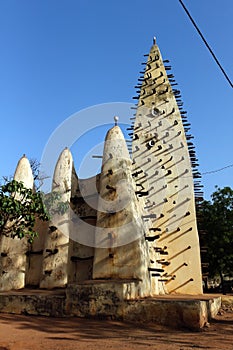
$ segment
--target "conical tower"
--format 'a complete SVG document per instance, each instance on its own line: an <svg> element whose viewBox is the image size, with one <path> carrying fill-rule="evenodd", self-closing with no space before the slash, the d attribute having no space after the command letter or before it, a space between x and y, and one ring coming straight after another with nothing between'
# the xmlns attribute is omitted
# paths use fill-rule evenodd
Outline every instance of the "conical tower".
<svg viewBox="0 0 233 350"><path fill-rule="evenodd" d="M135 284L135 288L139 290L131 295L144 296L154 295L158 291L158 285L151 281L148 269L150 265L149 248L149 244L145 238L147 231L147 227L144 223L142 218L144 201L139 200L135 194L136 188L134 180L132 176L132 161L129 156L125 139L119 126L115 126L107 132L104 147L102 168L100 178L100 194L98 205L96 235L96 246L94 255L93 276L94 279L106 279L122 281L130 281Z"/></svg>
<svg viewBox="0 0 233 350"><path fill-rule="evenodd" d="M187 134L189 125L186 118L186 113L182 108L182 103L180 93L174 86L176 85L173 75L169 72L171 68L166 60L164 62L155 40L148 56L147 62L143 71L143 76L139 79L139 83L136 87L139 93L135 116L131 118L134 122L132 127L133 131L132 151L135 170L133 174L138 185L149 193L144 197L146 202L145 211L152 220L154 229L159 231L160 235L156 242L157 246L156 251L161 252L159 262L164 270L158 278L161 282L165 282L167 293L197 294L202 293L202 283L199 240L196 222L194 187L193 177L199 177L198 172L191 167L196 165L193 143L190 142L191 136Z"/></svg>
<svg viewBox="0 0 233 350"><path fill-rule="evenodd" d="M63 213L58 211L52 215L51 225L49 228L49 233L46 238L44 253L43 258L42 275L40 283L40 288L45 288L50 289L58 287L66 287L68 280L68 267L69 263L68 259L69 247L70 223L70 213L68 209ZM59 202L65 204L70 202L72 181L73 161L71 153L69 149L65 148L61 153L58 159L54 172L52 187L52 192L56 192L60 195L60 199L56 202L53 204L59 206Z"/></svg>

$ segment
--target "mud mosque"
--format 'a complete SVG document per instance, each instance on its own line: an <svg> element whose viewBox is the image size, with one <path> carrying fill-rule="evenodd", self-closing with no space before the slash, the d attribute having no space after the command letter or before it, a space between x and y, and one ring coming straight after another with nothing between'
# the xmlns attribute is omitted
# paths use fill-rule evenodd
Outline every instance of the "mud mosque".
<svg viewBox="0 0 233 350"><path fill-rule="evenodd" d="M0 312L8 312L59 316L73 315L83 317L108 317L128 320L147 321L188 326L192 328L201 328L217 311L221 300L203 295L199 236L197 228L195 204L202 196L199 171L186 113L168 60L163 60L155 39L143 67L142 76L138 79L136 103L131 119L132 124L128 129L132 141L127 143L115 117L115 124L106 135L100 174L88 179L78 179L74 167L71 152L67 148L62 151L55 167L53 181L53 190L59 190L64 201L68 201L73 214L67 213L47 223L37 222L36 229L40 235L31 245L25 240L12 239L2 236L0 244ZM28 159L24 156L20 159L15 172L15 179L23 182L27 188L34 188L33 176Z"/></svg>

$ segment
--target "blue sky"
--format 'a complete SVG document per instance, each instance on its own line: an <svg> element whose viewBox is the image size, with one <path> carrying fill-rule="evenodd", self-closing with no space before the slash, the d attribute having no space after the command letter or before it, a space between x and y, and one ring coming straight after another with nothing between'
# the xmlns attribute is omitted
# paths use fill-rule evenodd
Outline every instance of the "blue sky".
<svg viewBox="0 0 233 350"><path fill-rule="evenodd" d="M0 176L12 174L19 158L25 153L30 158L40 159L44 148L52 132L69 116L85 108L98 104L113 102L132 102L141 65L144 59L143 55L149 51L155 34L164 59L169 59L184 102L184 107L188 112L201 172L211 171L233 163L233 123L232 114L233 89L230 87L197 34L177 0L162 1L120 0L116 1L98 0L0 0L0 114L1 118L0 157ZM233 48L232 44L233 26L233 2L229 0L183 0L230 77L233 81ZM215 185L233 187L232 178L233 167L220 172L203 176L203 181L206 199L213 191ZM98 142L104 139L105 131L98 130L95 137ZM79 146L88 150L86 141ZM79 155L75 154L75 162L80 163ZM108 121L112 123L112 114ZM99 118L95 114L91 118Z"/></svg>

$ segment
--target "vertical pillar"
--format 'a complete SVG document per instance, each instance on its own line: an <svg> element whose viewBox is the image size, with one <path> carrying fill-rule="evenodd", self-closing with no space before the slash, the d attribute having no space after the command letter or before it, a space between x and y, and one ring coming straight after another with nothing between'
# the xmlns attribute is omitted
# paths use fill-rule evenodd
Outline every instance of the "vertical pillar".
<svg viewBox="0 0 233 350"><path fill-rule="evenodd" d="M26 258L26 254L28 247L28 242L26 238L21 239L17 238L12 239L12 238L3 236L0 243L1 247L0 270L1 275L0 282L0 291L6 291L14 289L22 289L25 285ZM19 161L14 174L14 180L19 182L23 182L25 187L32 189L34 184L32 171L28 160L24 155Z"/></svg>
<svg viewBox="0 0 233 350"><path fill-rule="evenodd" d="M100 177L100 196L98 205L96 235L96 246L94 255L93 276L94 279L136 280L142 282L141 292L141 296L145 296L150 294L150 282L148 269L149 263L149 259L148 246L144 236L145 231L141 215L140 203L135 193L135 184L131 174L132 168L132 162L129 156L123 134L118 126L114 126L107 134L105 141L102 169Z"/></svg>
<svg viewBox="0 0 233 350"><path fill-rule="evenodd" d="M66 286L68 279L68 264L69 242L69 231L70 225L69 208L63 215L59 212L52 216L52 220L50 224L45 246L43 258L43 262L42 275L40 283L40 288L44 288L49 289ZM73 163L72 156L69 150L66 147L61 154L57 162L54 173L53 180L52 191L58 192L61 197L58 202L70 203L71 191L72 173Z"/></svg>

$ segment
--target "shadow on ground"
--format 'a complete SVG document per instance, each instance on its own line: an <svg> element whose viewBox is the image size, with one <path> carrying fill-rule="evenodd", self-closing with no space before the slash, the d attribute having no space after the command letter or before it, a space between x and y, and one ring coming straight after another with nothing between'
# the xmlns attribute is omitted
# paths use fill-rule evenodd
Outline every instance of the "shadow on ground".
<svg viewBox="0 0 233 350"><path fill-rule="evenodd" d="M108 344L111 344L110 349L120 348L121 344L125 344L124 349L137 349L145 348L156 345L155 349L187 349L191 348L220 349L232 349L233 339L232 325L233 323L233 312L216 318L208 328L204 328L201 332L193 332L186 330L175 330L160 325L150 324L142 325L115 321L72 318L54 318L18 315L0 314L1 334L1 341L4 337L4 327L12 330L11 339L13 333L17 343L17 334L27 334L30 338L30 348L36 349L31 342L38 337L42 343L38 349L47 348L42 345L43 341L52 350L55 343L61 343L66 346L71 345L67 349L76 348L79 341L79 350L82 343L92 349L96 349L104 347L108 350ZM0 350L12 349L0 346ZM28 341L26 336L23 341Z"/></svg>

